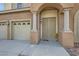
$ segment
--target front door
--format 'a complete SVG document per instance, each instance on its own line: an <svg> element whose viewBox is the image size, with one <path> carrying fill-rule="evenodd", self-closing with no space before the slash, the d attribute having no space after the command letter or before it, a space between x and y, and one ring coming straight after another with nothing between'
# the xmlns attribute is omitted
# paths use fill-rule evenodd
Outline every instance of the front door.
<svg viewBox="0 0 79 59"><path fill-rule="evenodd" d="M42 39L45 40L54 40L56 39L52 39L56 37L56 18L54 17L52 18L43 18L42 21Z"/></svg>

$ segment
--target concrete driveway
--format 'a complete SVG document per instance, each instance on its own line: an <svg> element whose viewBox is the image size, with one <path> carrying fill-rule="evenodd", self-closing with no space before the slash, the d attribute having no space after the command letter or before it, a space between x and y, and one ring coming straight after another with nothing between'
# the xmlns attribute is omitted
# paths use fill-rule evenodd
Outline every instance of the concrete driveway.
<svg viewBox="0 0 79 59"><path fill-rule="evenodd" d="M38 45L34 45L30 44L29 43L25 41L15 40L0 40L0 56L69 56L69 55L66 51L58 42L54 41L50 42L52 41L49 42L45 41L41 41Z"/></svg>

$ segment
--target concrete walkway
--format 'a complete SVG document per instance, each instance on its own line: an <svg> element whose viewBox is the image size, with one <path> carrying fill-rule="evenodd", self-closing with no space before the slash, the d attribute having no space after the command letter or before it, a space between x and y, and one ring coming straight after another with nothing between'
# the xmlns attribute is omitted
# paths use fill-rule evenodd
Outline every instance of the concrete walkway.
<svg viewBox="0 0 79 59"><path fill-rule="evenodd" d="M54 41L46 42L48 41L41 41L38 45L34 45L30 44L29 43L25 41L11 40L0 40L0 56L19 56L17 55L22 56L69 56L69 55L66 51L58 42Z"/></svg>

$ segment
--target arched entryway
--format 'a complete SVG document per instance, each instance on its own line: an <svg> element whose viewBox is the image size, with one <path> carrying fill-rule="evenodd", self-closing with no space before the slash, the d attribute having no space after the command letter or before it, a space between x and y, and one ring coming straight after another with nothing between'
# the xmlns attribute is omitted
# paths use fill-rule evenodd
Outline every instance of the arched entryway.
<svg viewBox="0 0 79 59"><path fill-rule="evenodd" d="M76 44L78 42L79 44L79 10L78 10L75 15L74 20L74 28L75 40L74 40Z"/></svg>
<svg viewBox="0 0 79 59"><path fill-rule="evenodd" d="M41 28L44 28L45 29L45 31L47 31L52 33L52 32L54 33L54 35L52 34L51 35L49 34L50 36L49 37L53 37L54 36L54 38L56 38L55 36L57 36L58 39L62 45L66 47L73 47L73 32L70 30L70 28L69 28L69 13L70 11L69 11L69 8L71 4L70 5L67 5L67 4L61 4L61 3L59 3L57 4L57 3L50 3L50 4L49 3L39 3L39 4L33 4L31 5L31 10L33 15L34 15L32 16L33 18L32 18L32 24L33 26L32 25L31 38L33 39L31 41L32 41L32 43L38 43L40 41L40 39L42 39L42 37L44 37L43 35L41 35L43 32L42 31L44 31L44 30L41 29ZM51 22L50 26L52 25L54 25L54 26L52 26L52 28L50 27L50 28L48 28L49 27L49 25L47 25L48 24ZM43 23L45 26L41 27L41 23L43 22ZM49 19L52 19L56 21L48 21ZM46 30L45 28L51 29L51 31ZM54 17L55 14L57 14L57 18L56 17ZM53 12L54 10L58 12ZM48 26L48 27L45 27L46 25ZM50 10L52 10L51 13ZM53 16L50 16L50 15L53 15ZM55 30L52 29L54 28ZM47 36L44 36L47 37ZM42 15L44 15L42 16ZM57 21L56 20L57 19ZM44 21L44 20L46 20ZM46 23L47 22L47 24ZM53 22L55 22L53 23ZM59 22L57 23L57 22ZM54 35L56 35L54 36ZM64 6L63 5L64 5ZM54 14L55 13L55 14ZM54 15L53 15L54 14ZM43 20L43 21L42 20ZM45 25L46 24L46 25ZM55 25L54 24L55 24ZM44 27L45 27L45 28ZM52 30L53 30L53 31ZM45 32L46 33L46 32ZM55 33L54 32L55 32ZM48 33L47 33L48 34Z"/></svg>
<svg viewBox="0 0 79 59"><path fill-rule="evenodd" d="M39 11L38 9L40 16L39 14L40 18L39 21L40 19L39 25L40 29L39 33L40 31L40 39L43 40L47 41L51 40L49 41L53 40L57 40L58 39L57 35L58 37L59 27L58 29L59 25L59 12L60 12L62 8L60 4L43 4L39 9ZM60 7L61 7L61 8L60 9Z"/></svg>
<svg viewBox="0 0 79 59"><path fill-rule="evenodd" d="M58 18L57 14L57 10L52 9L50 10L44 10L41 14L41 24L40 22L41 26L40 25L41 29L41 39L46 40L55 40L56 36L56 33L58 33L58 19L56 18Z"/></svg>

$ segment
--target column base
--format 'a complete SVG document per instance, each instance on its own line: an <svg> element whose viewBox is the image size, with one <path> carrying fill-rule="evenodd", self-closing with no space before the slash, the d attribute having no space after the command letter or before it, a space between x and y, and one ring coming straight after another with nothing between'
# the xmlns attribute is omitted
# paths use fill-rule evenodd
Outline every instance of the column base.
<svg viewBox="0 0 79 59"><path fill-rule="evenodd" d="M59 40L62 45L67 48L71 48L74 47L74 37L73 32L62 32L61 35L61 39Z"/></svg>
<svg viewBox="0 0 79 59"><path fill-rule="evenodd" d="M38 34L40 33L36 32L31 32L31 43L33 44L37 44L39 40L39 35Z"/></svg>

